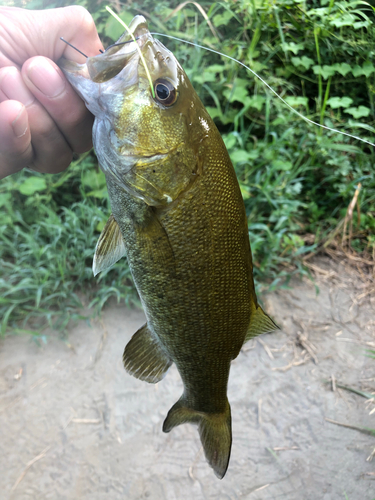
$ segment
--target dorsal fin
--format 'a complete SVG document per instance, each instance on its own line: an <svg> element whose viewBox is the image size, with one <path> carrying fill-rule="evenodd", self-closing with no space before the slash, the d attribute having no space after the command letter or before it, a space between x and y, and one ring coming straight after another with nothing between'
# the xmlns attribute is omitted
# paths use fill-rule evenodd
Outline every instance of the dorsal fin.
<svg viewBox="0 0 375 500"><path fill-rule="evenodd" d="M100 272L112 266L113 265L126 254L126 251L124 242L120 228L112 213L102 231L97 243L94 256L92 269L95 277Z"/></svg>

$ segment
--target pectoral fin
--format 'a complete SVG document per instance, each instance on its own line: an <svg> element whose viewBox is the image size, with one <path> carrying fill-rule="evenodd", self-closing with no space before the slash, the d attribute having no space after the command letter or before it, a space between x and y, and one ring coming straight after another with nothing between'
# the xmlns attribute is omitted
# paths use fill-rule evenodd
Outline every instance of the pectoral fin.
<svg viewBox="0 0 375 500"><path fill-rule="evenodd" d="M129 373L135 377L150 383L157 383L163 378L171 365L172 361L165 352L156 338L151 333L146 323L135 333L130 341L126 346L124 351L123 358L124 367Z"/></svg>
<svg viewBox="0 0 375 500"><path fill-rule="evenodd" d="M121 231L112 213L103 229L96 246L92 267L94 276L95 276L100 272L112 266L126 254L126 251Z"/></svg>
<svg viewBox="0 0 375 500"><path fill-rule="evenodd" d="M140 246L148 256L149 262L154 261L155 265L161 266L172 274L175 274L176 270L176 265L174 253L167 233L156 214L151 212L151 215L147 221L147 225L144 227L140 227L136 229L137 238Z"/></svg>
<svg viewBox="0 0 375 500"><path fill-rule="evenodd" d="M250 322L244 342L244 343L258 335L265 333L269 333L276 330L279 330L279 328L269 316L264 312L260 306L257 306L252 312Z"/></svg>

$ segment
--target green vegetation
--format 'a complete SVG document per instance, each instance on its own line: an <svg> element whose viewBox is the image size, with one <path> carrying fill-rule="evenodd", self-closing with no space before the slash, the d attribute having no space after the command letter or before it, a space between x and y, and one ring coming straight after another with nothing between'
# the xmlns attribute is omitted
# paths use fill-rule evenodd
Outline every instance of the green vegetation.
<svg viewBox="0 0 375 500"><path fill-rule="evenodd" d="M236 169L246 205L257 280L271 288L279 286L294 273L304 272L303 257L317 249L340 223L359 183L362 187L358 198L359 216L354 218L352 237L345 245L370 260L375 257L375 184L373 148L363 143L308 124L292 113L251 74L234 62L203 50L165 38L161 41L169 47L180 61L222 133ZM215 37L202 14L190 3L177 10L178 1L131 1L120 15L126 23L139 12L148 14L151 29L203 44L239 59L261 75L289 104L314 121L374 141L375 44L374 9L368 2L359 1L240 0L236 2L225 0L219 3L201 2L215 29ZM122 260L111 270L94 279L91 272L91 262L97 238L110 212L104 179L97 165L94 153L81 156L64 174L51 176L25 172L0 181L0 311L1 333L25 331L25 319L32 332L39 332L46 320L63 328L75 316L84 296L99 310L111 295L130 303L137 300L126 261ZM91 11L105 43L111 43L121 34L122 28L105 10L105 3L81 0L81 4ZM69 1L45 2L34 0L28 3L28 8L46 8L67 5Z"/></svg>

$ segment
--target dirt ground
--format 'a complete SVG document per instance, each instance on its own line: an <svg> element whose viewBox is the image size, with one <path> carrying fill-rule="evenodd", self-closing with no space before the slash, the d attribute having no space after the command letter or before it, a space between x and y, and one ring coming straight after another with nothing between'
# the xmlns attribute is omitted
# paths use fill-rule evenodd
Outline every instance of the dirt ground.
<svg viewBox="0 0 375 500"><path fill-rule="evenodd" d="M310 281L293 281L290 290L281 290L265 297L266 309L284 329L248 343L232 365L228 394L232 408L233 443L231 460L227 475L219 481L204 460L196 427L184 424L165 435L160 428L169 409L182 393L182 386L177 370L173 366L165 379L155 386L134 379L123 370L121 357L125 345L144 320L142 312L113 305L105 310L101 320L75 325L64 344L53 331L46 345L39 346L28 337L10 336L0 341L0 499L71 500L132 499L165 500L202 499L367 500L375 500L375 460L370 460L375 444L375 438L353 429L331 423L328 419L353 426L375 428L375 403L338 387L343 385L369 392L375 391L375 360L365 356L365 349L375 348L375 300L361 282L343 266L321 259L313 264L320 293Z"/></svg>

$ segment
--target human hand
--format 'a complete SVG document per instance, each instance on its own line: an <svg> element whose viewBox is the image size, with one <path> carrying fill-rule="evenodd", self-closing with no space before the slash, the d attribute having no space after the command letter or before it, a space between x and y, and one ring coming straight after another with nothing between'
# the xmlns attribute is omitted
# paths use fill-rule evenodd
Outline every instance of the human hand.
<svg viewBox="0 0 375 500"><path fill-rule="evenodd" d="M92 145L91 138L93 117L86 108L84 103L74 91L55 62L63 56L74 61L83 63L86 59L60 40L61 36L89 56L97 55L102 47L92 17L85 8L78 6L36 11L7 7L0 7L0 179L27 166L38 172L57 173L67 168L72 159L73 152L81 153L90 149Z"/></svg>

